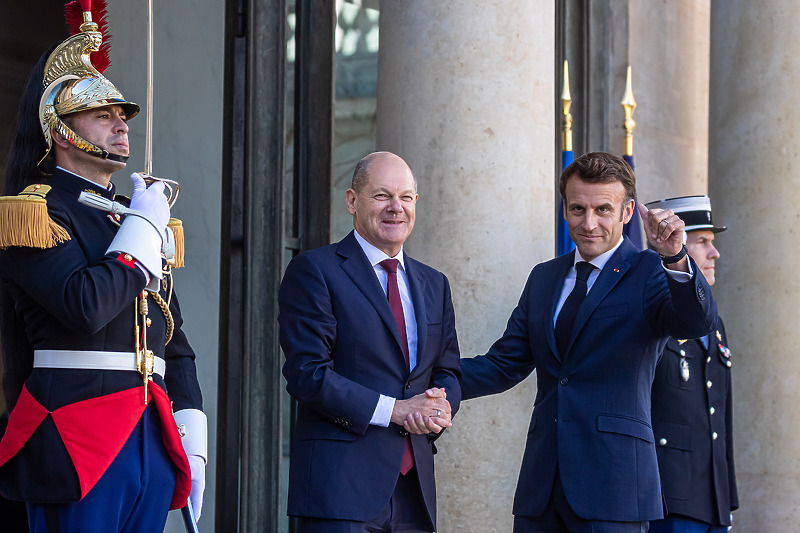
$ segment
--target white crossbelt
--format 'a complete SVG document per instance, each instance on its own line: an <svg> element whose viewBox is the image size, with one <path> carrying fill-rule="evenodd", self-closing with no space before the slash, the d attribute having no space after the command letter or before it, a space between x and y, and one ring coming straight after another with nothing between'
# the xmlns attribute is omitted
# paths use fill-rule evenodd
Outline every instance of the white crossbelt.
<svg viewBox="0 0 800 533"><path fill-rule="evenodd" d="M34 368L88 369L101 370L114 370L137 371L136 358L134 352L81 351L68 350L34 350ZM163 358L154 357L154 374L158 374L163 378L165 371L165 362Z"/></svg>

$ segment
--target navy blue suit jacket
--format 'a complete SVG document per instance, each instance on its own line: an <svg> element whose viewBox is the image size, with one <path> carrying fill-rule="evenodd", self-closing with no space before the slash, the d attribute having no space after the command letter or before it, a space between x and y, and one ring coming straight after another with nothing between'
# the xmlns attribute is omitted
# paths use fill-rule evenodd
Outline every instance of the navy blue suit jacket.
<svg viewBox="0 0 800 533"><path fill-rule="evenodd" d="M708 334L716 318L716 306L704 276L695 274L690 282L679 283L666 276L655 251L638 251L626 237L599 275L581 307L566 353L560 354L556 346L553 319L566 274L573 264L574 252L537 265L531 273L521 297L508 322L506 330L486 355L462 360L464 399L502 392L515 385L536 369L537 391L514 503L514 515L536 517L546 509L558 467L565 495L572 509L585 520L642 521L662 517L663 511L654 440L650 420L650 392L657 360L669 335L691 338Z"/></svg>
<svg viewBox="0 0 800 533"><path fill-rule="evenodd" d="M288 515L363 521L375 517L388 503L399 475L407 433L398 424L382 427L369 424L380 394L404 400L435 386L445 389L454 414L460 403L459 356L449 284L445 275L405 255L405 266L418 327L417 365L408 376L397 329L386 295L364 253L352 232L340 242L300 254L289 263L279 291L279 317L281 345L286 358L283 369L288 391L299 403L291 450ZM426 435L410 436L422 493L431 521L435 525L434 445Z"/></svg>

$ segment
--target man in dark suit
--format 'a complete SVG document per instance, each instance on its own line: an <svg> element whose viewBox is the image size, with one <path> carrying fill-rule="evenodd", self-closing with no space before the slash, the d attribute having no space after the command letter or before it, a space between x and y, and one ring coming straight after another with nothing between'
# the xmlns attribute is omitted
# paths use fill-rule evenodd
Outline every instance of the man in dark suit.
<svg viewBox="0 0 800 533"><path fill-rule="evenodd" d="M690 338L708 334L716 320L716 307L709 288L683 247L683 222L670 211L640 209L644 227L656 251L639 251L621 232L634 213L635 176L623 159L602 152L583 155L565 169L559 181L566 219L577 251L535 266L503 334L486 355L462 360L464 399L506 391L537 369L537 392L513 508L515 532L646 532L649 520L662 517L662 501L650 415L650 390L657 358L670 334Z"/></svg>
<svg viewBox="0 0 800 533"><path fill-rule="evenodd" d="M733 451L731 356L721 317L711 334L697 339L669 339L657 367L652 390L652 421L661 480L668 514L664 519L651 522L651 533L725 533L731 524L731 512L739 507ZM686 248L710 286L715 284L715 263L720 255L714 244L715 234L727 228L713 224L710 199L704 195L675 198L647 204L649 208L672 209L686 224Z"/></svg>
<svg viewBox="0 0 800 533"><path fill-rule="evenodd" d="M346 194L347 208L353 217L354 231L339 242L298 255L289 263L279 293L281 345L287 359L283 368L289 394L299 403L291 451L288 515L299 517L299 529L301 533L378 532L432 532L435 528L434 437L447 426L460 403L460 377L459 356L449 284L443 274L403 254L403 244L413 229L417 197L416 180L407 164L398 155L380 151L364 157L356 166L351 187Z"/></svg>

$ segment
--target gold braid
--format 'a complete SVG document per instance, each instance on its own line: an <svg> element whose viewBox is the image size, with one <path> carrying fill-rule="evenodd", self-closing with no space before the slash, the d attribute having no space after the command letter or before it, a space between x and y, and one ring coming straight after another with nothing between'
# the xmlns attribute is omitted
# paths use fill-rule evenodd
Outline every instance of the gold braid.
<svg viewBox="0 0 800 533"><path fill-rule="evenodd" d="M170 311L168 305L160 295L160 294L154 292L150 294L161 310L166 320L166 324L165 347L170 342L174 331L174 320Z"/></svg>

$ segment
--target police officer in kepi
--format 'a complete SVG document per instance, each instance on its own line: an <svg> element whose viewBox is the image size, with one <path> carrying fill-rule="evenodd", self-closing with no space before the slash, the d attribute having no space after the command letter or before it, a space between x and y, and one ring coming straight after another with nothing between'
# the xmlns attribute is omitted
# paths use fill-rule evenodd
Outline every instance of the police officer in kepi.
<svg viewBox="0 0 800 533"><path fill-rule="evenodd" d="M652 391L652 421L663 493L666 506L665 519L650 522L650 533L676 533L725 532L731 524L732 512L739 507L733 454L731 356L723 324L720 318L714 330L709 336L697 339L669 339L657 366ZM714 245L715 234L727 228L713 224L709 197L703 195L674 198L646 204L648 208L672 209L685 223L685 246L710 285L715 284L715 262L721 256Z"/></svg>
<svg viewBox="0 0 800 533"><path fill-rule="evenodd" d="M172 269L182 265L180 222L172 219L163 181L133 173L134 191L130 202L117 196L110 174L124 168L129 154L127 122L139 112L139 106L127 100L100 71L107 58L97 57L103 37L91 12L73 2L82 23L78 32L43 56L30 77L23 98L7 170L4 197L0 198L0 323L4 363L3 390L12 409L0 447L0 495L26 504L31 532L91 533L163 531L169 509L183 508L190 498L196 517L200 515L206 463L206 423L193 352L182 329L182 319L172 280Z"/></svg>

